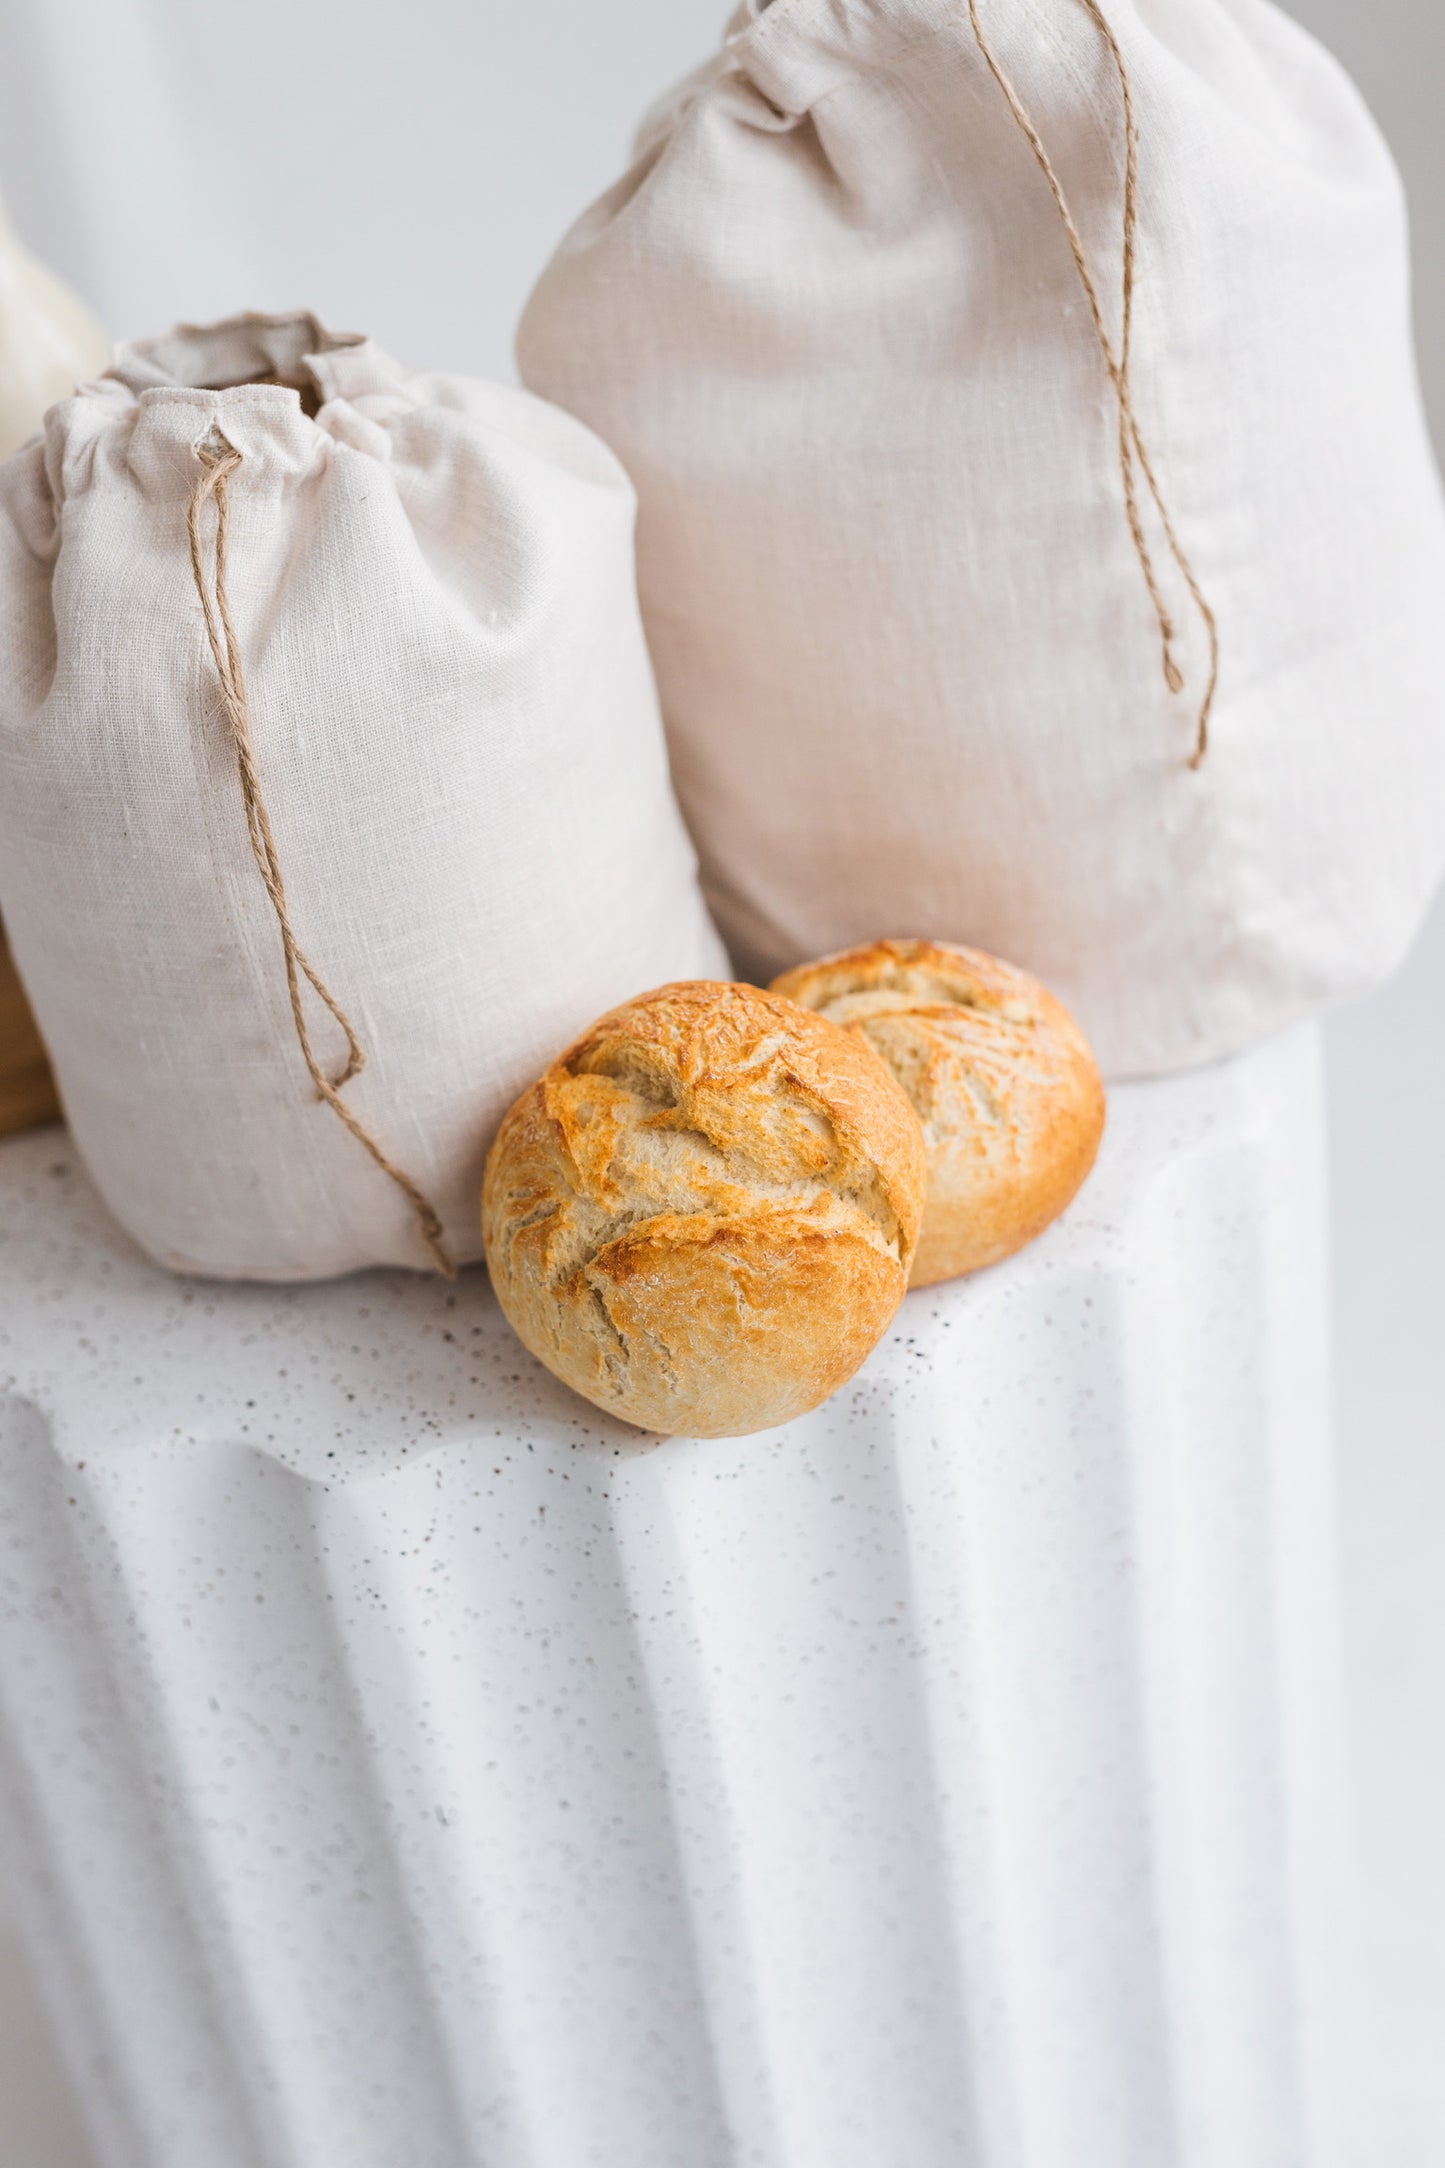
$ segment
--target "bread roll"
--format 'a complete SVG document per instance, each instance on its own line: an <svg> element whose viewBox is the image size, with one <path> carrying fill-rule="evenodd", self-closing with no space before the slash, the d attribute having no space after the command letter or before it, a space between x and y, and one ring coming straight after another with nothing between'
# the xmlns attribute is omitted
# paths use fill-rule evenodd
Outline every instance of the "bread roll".
<svg viewBox="0 0 1445 2168"><path fill-rule="evenodd" d="M924 940L883 940L795 968L777 978L772 989L867 1038L893 1069L923 1124L928 1156L928 1202L909 1284L921 1286L979 1269L1012 1254L1040 1233L1070 1202L1094 1163L1105 1120L1104 1089L1089 1046L1067 1010L1035 979L983 952Z"/></svg>
<svg viewBox="0 0 1445 2168"><path fill-rule="evenodd" d="M883 1334L904 1293L924 1202L924 1143L906 1096L867 1041L756 987L704 981L668 985L606 1014L511 1107L487 1159L482 1230L493 1283L503 1310L526 1347L575 1390L615 1416L663 1434L734 1437L783 1423L817 1405L852 1375Z"/></svg>

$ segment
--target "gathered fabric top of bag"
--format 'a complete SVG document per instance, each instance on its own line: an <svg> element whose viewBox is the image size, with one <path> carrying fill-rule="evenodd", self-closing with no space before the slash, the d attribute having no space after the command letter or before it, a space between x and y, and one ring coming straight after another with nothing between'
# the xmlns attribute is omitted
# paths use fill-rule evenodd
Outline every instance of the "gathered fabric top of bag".
<svg viewBox="0 0 1445 2168"><path fill-rule="evenodd" d="M1387 150L1339 65L1266 0L761 0L737 13L724 44L644 121L634 166L574 225L539 282L518 331L523 381L587 420L617 451L639 491L639 578L679 789L717 920L740 966L757 977L888 931L970 943L1017 960L1061 992L1114 1075L1157 1073L1218 1056L1385 975L1415 932L1445 858L1445 702L1437 640L1445 525L1412 362L1403 197Z"/></svg>
<svg viewBox="0 0 1445 2168"><path fill-rule="evenodd" d="M477 420L588 484L629 493L620 465L593 433L563 411L500 382L408 368L363 334L330 331L308 313L278 315L250 312L210 326L179 325L165 335L117 343L110 366L47 416L45 466L51 504L58 510L69 493L90 483L97 445L124 456L126 473L147 496L188 495L195 487L199 416L226 426L256 480L275 490L321 468L339 445L385 465L406 463L405 423L412 416L453 438L466 435L466 420Z"/></svg>
<svg viewBox="0 0 1445 2168"><path fill-rule="evenodd" d="M109 374L51 410L43 438L0 468L0 571L15 595L0 636L0 901L81 1148L116 1213L163 1262L231 1276L312 1277L380 1262L454 1266L480 1254L479 1177L491 1131L517 1090L601 1009L647 984L726 973L672 794L634 589L632 491L614 456L577 420L510 386L407 370L373 345L302 315L242 317L121 346Z"/></svg>

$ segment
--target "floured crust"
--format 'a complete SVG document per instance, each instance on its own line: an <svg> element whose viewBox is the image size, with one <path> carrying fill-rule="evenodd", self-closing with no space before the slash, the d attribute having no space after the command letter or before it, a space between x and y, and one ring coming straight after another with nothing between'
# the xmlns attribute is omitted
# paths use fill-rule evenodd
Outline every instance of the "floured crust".
<svg viewBox="0 0 1445 2168"><path fill-rule="evenodd" d="M922 1137L904 1092L867 1040L777 996L751 987L700 980L664 987L605 1015L512 1106L487 1159L482 1229L497 1299L524 1344L570 1386L614 1415L664 1434L731 1437L782 1423L818 1404L855 1372L886 1328L904 1293L922 1214L925 1175Z"/></svg>
<svg viewBox="0 0 1445 2168"><path fill-rule="evenodd" d="M884 940L800 966L776 979L773 989L867 1039L895 1072L923 1125L928 1155L928 1199L909 1284L921 1286L979 1269L1014 1253L1043 1230L1071 1201L1093 1165L1105 1121L1105 1092L1090 1049L1074 1019L1039 982L984 952L923 940Z"/></svg>

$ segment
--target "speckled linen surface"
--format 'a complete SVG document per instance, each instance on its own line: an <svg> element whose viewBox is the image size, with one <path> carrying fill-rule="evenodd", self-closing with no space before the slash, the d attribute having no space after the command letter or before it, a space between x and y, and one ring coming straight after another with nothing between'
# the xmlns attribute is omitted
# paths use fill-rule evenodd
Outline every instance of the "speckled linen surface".
<svg viewBox="0 0 1445 2168"><path fill-rule="evenodd" d="M1331 2161L1334 1665L1318 1044L1306 1031L1214 1071L1116 1092L1100 1170L1068 1215L1028 1252L976 1280L916 1293L854 1384L789 1429L733 1443L661 1442L597 1416L522 1353L475 1272L453 1290L397 1272L286 1291L177 1282L147 1264L110 1224L59 1132L0 1146L0 1850L108 2168L775 2168L1318 2168Z"/></svg>

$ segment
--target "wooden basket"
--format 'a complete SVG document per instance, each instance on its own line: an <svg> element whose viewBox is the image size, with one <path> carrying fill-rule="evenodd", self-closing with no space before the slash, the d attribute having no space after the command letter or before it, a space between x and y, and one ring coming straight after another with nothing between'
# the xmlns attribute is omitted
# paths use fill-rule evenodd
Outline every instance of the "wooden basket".
<svg viewBox="0 0 1445 2168"><path fill-rule="evenodd" d="M0 1137L60 1120L61 1112L47 1056L27 1000L0 931Z"/></svg>

